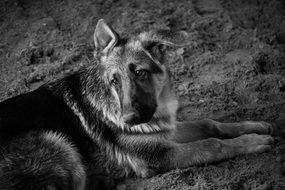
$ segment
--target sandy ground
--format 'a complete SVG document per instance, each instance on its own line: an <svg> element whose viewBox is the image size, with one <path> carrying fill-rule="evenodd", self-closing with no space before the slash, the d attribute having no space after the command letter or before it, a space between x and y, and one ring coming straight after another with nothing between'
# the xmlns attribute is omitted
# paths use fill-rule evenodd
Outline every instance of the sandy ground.
<svg viewBox="0 0 285 190"><path fill-rule="evenodd" d="M141 0L128 1L124 0L86 0L80 1L72 0L68 1L56 0L0 0L0 101L24 92L31 91L47 81L77 70L81 67L91 63L93 47L92 35L98 18L103 18L124 36L129 36L143 30L154 29L170 29L185 30L191 34L192 45L176 50L168 50L169 58L168 64L172 72L176 90L181 102L181 107L179 111L178 120L192 120L206 118L211 118L220 121L262 120L273 123L280 130L276 132L276 142L272 151L261 154L244 156L214 164L191 167L183 170L176 170L147 179L129 179L119 184L117 189L259 189L285 189L285 113L285 1L279 0Z"/></svg>

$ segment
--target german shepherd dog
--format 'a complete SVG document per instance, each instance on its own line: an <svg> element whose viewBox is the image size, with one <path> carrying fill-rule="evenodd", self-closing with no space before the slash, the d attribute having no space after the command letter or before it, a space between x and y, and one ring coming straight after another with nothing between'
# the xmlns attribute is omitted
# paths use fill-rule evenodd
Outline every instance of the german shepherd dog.
<svg viewBox="0 0 285 190"><path fill-rule="evenodd" d="M99 189L100 179L119 178L134 174L140 177L148 177L157 173L204 163L210 163L230 158L243 154L262 152L271 148L273 138L269 135L272 127L269 123L249 121L234 123L222 123L208 119L192 122L176 122L176 115L178 103L171 83L170 74L165 64L166 57L162 50L163 46L181 47L187 44L188 36L186 32L176 32L163 30L144 32L128 39L121 39L116 32L101 19L97 24L94 35L95 49L95 59L94 64L63 78L50 82L31 92L14 97L0 103L0 190L14 190L18 189L31 190L41 189L48 190L72 190Z"/></svg>

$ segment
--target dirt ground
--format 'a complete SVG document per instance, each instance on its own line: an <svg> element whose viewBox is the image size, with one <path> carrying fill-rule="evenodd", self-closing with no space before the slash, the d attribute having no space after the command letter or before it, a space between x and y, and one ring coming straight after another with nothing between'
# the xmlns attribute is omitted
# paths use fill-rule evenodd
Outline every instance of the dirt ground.
<svg viewBox="0 0 285 190"><path fill-rule="evenodd" d="M169 58L168 64L172 72L176 90L181 102L181 107L179 111L178 120L192 120L206 118L211 118L220 121L262 120L275 123L277 137L273 150L262 154L243 156L226 161L209 165L196 166L181 170L176 170L147 179L129 179L119 184L117 189L213 189L231 189L235 190L244 189L285 189L285 38L285 1L281 0L148 0L84 0L80 1L72 0L67 1L59 0L0 0L0 101L24 92L31 91L47 81L77 70L82 66L90 64L94 47L92 35L98 18L103 18L125 37L144 30L153 29L169 29L186 30L192 37L192 44L186 47L174 50L168 50Z"/></svg>

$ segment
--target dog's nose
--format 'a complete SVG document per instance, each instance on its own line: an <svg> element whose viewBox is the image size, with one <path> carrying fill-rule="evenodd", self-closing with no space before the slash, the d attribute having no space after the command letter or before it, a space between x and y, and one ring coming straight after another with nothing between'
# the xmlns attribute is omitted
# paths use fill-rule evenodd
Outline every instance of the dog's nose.
<svg viewBox="0 0 285 190"><path fill-rule="evenodd" d="M126 124L133 125L138 124L140 121L139 115L137 113L133 112L131 113L129 113L123 116L123 119Z"/></svg>

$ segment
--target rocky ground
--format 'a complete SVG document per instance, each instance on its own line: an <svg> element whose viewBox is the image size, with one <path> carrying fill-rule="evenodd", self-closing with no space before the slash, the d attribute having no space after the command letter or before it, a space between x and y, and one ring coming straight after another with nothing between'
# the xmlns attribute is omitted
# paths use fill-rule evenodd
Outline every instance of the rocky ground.
<svg viewBox="0 0 285 190"><path fill-rule="evenodd" d="M176 170L147 179L129 179L119 184L118 189L256 189L285 189L285 142L282 138L285 133L285 1L279 0L141 0L84 0L80 1L46 0L0 0L0 101L24 92L31 91L47 81L77 70L81 67L91 63L94 46L92 37L95 26L99 18L103 18L124 36L129 36L143 30L154 29L167 29L186 30L192 37L192 43L188 47L167 51L169 58L169 66L172 72L176 90L181 102L181 107L179 111L178 120L192 120L206 118L211 118L220 121L262 120L273 123L279 130L273 150L262 154L243 156L223 162L210 165L196 166L181 170Z"/></svg>

